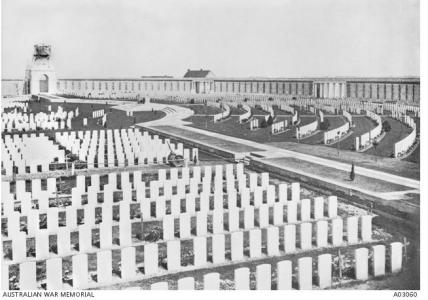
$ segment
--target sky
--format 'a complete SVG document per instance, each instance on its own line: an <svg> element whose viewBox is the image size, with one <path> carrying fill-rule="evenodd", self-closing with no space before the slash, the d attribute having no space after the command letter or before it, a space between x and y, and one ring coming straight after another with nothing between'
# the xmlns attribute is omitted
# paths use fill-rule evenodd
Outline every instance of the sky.
<svg viewBox="0 0 428 300"><path fill-rule="evenodd" d="M183 76L187 69L210 69L216 76L233 77L251 77L370 76L419 76L419 0L146 0L2 0L1 39L2 78L23 78L27 64L31 62L34 44L43 43L52 45L52 58L58 78L114 78L159 75Z"/></svg>

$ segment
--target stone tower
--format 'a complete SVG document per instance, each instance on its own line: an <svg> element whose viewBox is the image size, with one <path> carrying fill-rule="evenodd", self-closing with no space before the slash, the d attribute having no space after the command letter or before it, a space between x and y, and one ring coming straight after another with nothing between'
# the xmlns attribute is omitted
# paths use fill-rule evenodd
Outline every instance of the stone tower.
<svg viewBox="0 0 428 300"><path fill-rule="evenodd" d="M56 76L54 68L51 61L51 46L49 45L39 44L34 46L34 51L32 64L28 68L26 72L26 77L25 84L26 92L32 94L36 95L42 93L51 94L56 93Z"/></svg>

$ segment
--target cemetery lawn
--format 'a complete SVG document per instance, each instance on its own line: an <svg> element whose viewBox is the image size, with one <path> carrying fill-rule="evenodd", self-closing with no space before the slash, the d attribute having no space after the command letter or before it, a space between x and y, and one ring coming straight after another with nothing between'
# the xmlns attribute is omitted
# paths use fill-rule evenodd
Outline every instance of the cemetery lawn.
<svg viewBox="0 0 428 300"><path fill-rule="evenodd" d="M420 179L420 173L419 164L418 164L404 160L398 160L391 158L381 157L358 152L340 149L339 156L338 153L337 148L327 147L320 145L307 145L302 143L282 142L273 142L268 144L276 147L298 152L334 160L350 164L351 165L353 161L358 166L379 170L400 176L416 179ZM420 148L418 147L412 155L416 155Z"/></svg>
<svg viewBox="0 0 428 300"><path fill-rule="evenodd" d="M328 146L329 147L337 148L339 145L340 149L348 150L352 150L354 149L355 141L355 137L358 137L374 128L375 127L375 123L369 118L365 116L352 115L353 121L355 125L354 127L351 127L352 134L345 139L341 141L340 140L340 145L336 144Z"/></svg>
<svg viewBox="0 0 428 300"><path fill-rule="evenodd" d="M410 189L407 187L373 178L357 174L354 181L349 180L349 172L338 170L338 169L312 163L291 157L285 157L283 158L278 158L264 159L264 161L275 164L279 166L283 166L285 169L290 168L297 170L304 170L304 172L340 182L340 183L349 185L366 190L379 193L398 191L405 191Z"/></svg>
<svg viewBox="0 0 428 300"><path fill-rule="evenodd" d="M295 127L291 127L291 129L282 133L274 135L271 134L271 127L259 128L252 131L250 129L250 123L239 124L239 116L234 116L222 121L214 123L213 121L213 117L197 116L193 116L183 120L191 122L193 123L188 126L218 133L230 136L249 140L260 143L264 143L286 141L292 141L297 142L295 135ZM305 125L314 121L315 117L309 116L310 117L305 116L301 118L302 120L301 125ZM275 118L274 122L279 122L285 120L291 121L291 115L282 115ZM260 125L263 117L258 117Z"/></svg>
<svg viewBox="0 0 428 300"><path fill-rule="evenodd" d="M364 153L381 156L392 157L394 150L394 144L410 134L412 129L403 123L395 119L387 117L382 117L382 121L386 120L391 126L391 130L385 134L384 138L380 141L377 147L373 147Z"/></svg>
<svg viewBox="0 0 428 300"><path fill-rule="evenodd" d="M171 126L156 126L152 127L161 131L167 131L169 135L173 136L179 139L181 138L185 140L196 140L203 143L220 147L228 150L234 152L243 152L262 151L260 149L242 144L233 142L219 138L213 137L206 134L202 134L195 132Z"/></svg>
<svg viewBox="0 0 428 300"><path fill-rule="evenodd" d="M329 117L324 117L325 120L328 120L330 125L327 131L342 126L346 122L344 117L340 116L327 116ZM315 145L313 144L323 144L324 138L324 131L320 130L318 133L305 139L301 140L302 143Z"/></svg>
<svg viewBox="0 0 428 300"><path fill-rule="evenodd" d="M130 117L126 116L126 111L115 109L113 105L89 103L72 103L68 102L64 103L58 102L51 102L43 99L39 102L33 101L29 101L29 111L35 114L41 112L48 114L48 106L51 105L51 109L55 112L58 110L58 106L62 107L64 111L75 111L78 106L79 110L79 116L72 119L72 130L85 130L114 129L128 128L136 123L146 122L163 118L166 113L159 111L135 111L134 116ZM92 112L103 108L107 114L107 123L105 128L98 124L97 125L99 118L96 119L92 118ZM83 126L83 118L87 118L88 122L87 126ZM39 130L38 132L46 132L51 130ZM63 130L55 130L58 131L65 131Z"/></svg>

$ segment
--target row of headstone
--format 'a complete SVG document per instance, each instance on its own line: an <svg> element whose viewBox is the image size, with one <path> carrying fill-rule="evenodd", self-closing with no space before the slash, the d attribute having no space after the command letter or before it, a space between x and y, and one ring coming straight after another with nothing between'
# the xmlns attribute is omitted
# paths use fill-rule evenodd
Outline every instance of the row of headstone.
<svg viewBox="0 0 428 300"><path fill-rule="evenodd" d="M323 136L324 144L330 144L335 142L339 140L349 132L350 128L350 124L351 123L347 122L346 123L337 128L334 128L328 131L325 131Z"/></svg>
<svg viewBox="0 0 428 300"><path fill-rule="evenodd" d="M78 155L80 160L87 162L88 168L133 165L140 165L156 163L166 163L169 155L173 150L176 154L183 155L185 161L198 160L198 152L197 148L188 149L184 147L182 143L174 144L169 142L169 139L161 139L156 135L152 136L146 132L142 132L138 129L129 128L120 130L116 129L113 131L110 130L79 131L84 135L77 137L75 132L69 132L57 133L55 137L57 142L76 155Z"/></svg>
<svg viewBox="0 0 428 300"><path fill-rule="evenodd" d="M244 111L246 112L240 115L239 116L239 123L243 123L244 121L249 120L252 114L251 109L251 107L247 104L245 103L241 105L242 109L246 110Z"/></svg>
<svg viewBox="0 0 428 300"><path fill-rule="evenodd" d="M415 121L411 117L406 115L402 117L404 123L411 127L412 129L411 133L399 141L394 144L394 156L395 158L399 158L403 156L414 146L416 142L417 130Z"/></svg>
<svg viewBox="0 0 428 300"><path fill-rule="evenodd" d="M222 109L222 112L219 113L214 115L213 117L214 123L227 118L231 115L231 109L229 105L225 103L216 103L220 105L220 109Z"/></svg>
<svg viewBox="0 0 428 300"><path fill-rule="evenodd" d="M104 109L100 109L98 110L92 111L92 118L96 118L103 117L105 113Z"/></svg>
<svg viewBox="0 0 428 300"><path fill-rule="evenodd" d="M306 137L312 134L318 129L319 121L320 120L316 119L312 122L298 127L296 127L296 137L297 139L301 139Z"/></svg>
<svg viewBox="0 0 428 300"><path fill-rule="evenodd" d="M235 211L230 211L227 218L228 225L226 230L223 213L214 212L209 223L207 213L200 212L196 214L195 223L195 235L192 235L192 219L190 214L181 214L176 225L175 217L169 216L162 219L162 239L158 244L165 242L176 241L176 235L182 240L188 239L213 238L213 243L217 240L225 240L230 234L232 257L243 258L243 237L249 235L249 258L262 257L262 236L265 236L268 255L280 255L280 242L284 242L283 248L285 253L294 253L298 246L301 251L310 250L314 248L313 240L316 248L345 246L344 235L347 244L367 243L372 241L372 216L353 216L346 219L346 230L344 234L343 219L339 217L311 222L305 221L297 223L274 222L271 226L268 218L261 216L255 217L254 210L246 209L244 213L243 224L241 229L239 213L235 215ZM85 224L77 226L76 214L68 214L65 227L58 227L58 216L53 219L49 214L47 229L38 229L39 219L29 215L28 232L34 236L35 244L35 254L36 260L51 257L51 236L56 236L56 256L66 256L72 254L71 236L75 231L78 235L78 252L90 253L113 248L113 236L114 228L118 227L120 248L148 244L139 238L129 217L130 210L128 205L126 212L122 208L127 206L122 204L119 225L113 225L112 217L112 210L103 206L103 215L102 222L95 227L95 211L90 216L85 214ZM12 218L8 222L8 235L11 240L11 263L20 263L29 259L27 255L27 235L19 230L16 219ZM224 258L224 244L218 254ZM100 242L95 250L94 243L97 236ZM142 222L138 221L142 229L146 225ZM180 256L180 250L175 254ZM5 238L3 243L9 242ZM68 218L73 216L74 220ZM232 254L236 252L236 257Z"/></svg>
<svg viewBox="0 0 428 300"><path fill-rule="evenodd" d="M366 111L366 116L373 120L375 123L376 121L376 126L372 129L358 137L359 136L355 137L355 143L354 147L356 151L363 151L367 149L372 145L374 141L378 141L379 143L378 139L380 136L382 132L382 121L380 116L370 111Z"/></svg>
<svg viewBox="0 0 428 300"><path fill-rule="evenodd" d="M80 289L142 279L158 275L164 275L159 266L159 250L156 244L149 244L144 247L144 275L137 270L136 255L136 248L132 247L122 248L120 252L120 279L113 276L113 260L112 250L104 250L96 253L96 282L90 279L91 275L88 270L89 262L89 254L80 254L71 256L71 288ZM297 259L297 268L293 268L293 262L289 260L280 261L276 263L276 270L272 270L272 264L260 264L256 266L255 275L255 288L259 290L270 290L275 282L276 290L290 290L294 288L301 290L311 290L315 284L322 289L330 288L333 284L333 263L334 259L330 253L318 255L315 268L313 268L313 257L301 257ZM372 246L370 250L366 248L355 248L351 267L355 270L353 279L360 280L368 280L369 276L378 277L396 273L402 271L402 243L394 242L388 246L388 261L385 245L380 244ZM19 282L13 289L24 290L35 290L41 288L41 281L46 282L46 290L60 290L65 288L64 279L63 258L50 258L45 260L46 271L42 279L38 279L36 261L23 262L19 264ZM167 244L167 260L166 269L171 272L186 270L176 258L175 252L181 252L179 241L172 241ZM247 290L251 288L250 268L243 266L234 269L233 287L237 290ZM203 276L203 289L221 289L220 273L208 273ZM204 264L202 252L207 251L203 243L197 241L194 256L194 268L204 268ZM11 279L10 265L2 263L2 290L11 289ZM178 280L177 289L195 289L195 279L191 277L185 277ZM151 289L168 289L168 282L156 282L151 285ZM293 277L297 278L297 286L293 286ZM213 253L218 246L213 246ZM372 266L370 273L368 265ZM313 283L313 278L317 279Z"/></svg>
<svg viewBox="0 0 428 300"><path fill-rule="evenodd" d="M258 118L252 118L250 121L250 130L254 130L259 128L259 122Z"/></svg>
<svg viewBox="0 0 428 300"><path fill-rule="evenodd" d="M288 120L282 120L284 121L277 122L272 124L271 129L271 133L273 134L277 134L286 131L286 130L288 126Z"/></svg>
<svg viewBox="0 0 428 300"><path fill-rule="evenodd" d="M3 168L7 176L11 176L14 172L19 174L23 174L27 173L27 167L29 167L31 173L35 173L40 172L39 169L43 172L49 171L49 164L56 162L62 164L65 160L65 151L63 150L46 136L42 133L38 135L34 134L24 134L20 137L18 134L10 135L5 135L2 139L2 158Z"/></svg>

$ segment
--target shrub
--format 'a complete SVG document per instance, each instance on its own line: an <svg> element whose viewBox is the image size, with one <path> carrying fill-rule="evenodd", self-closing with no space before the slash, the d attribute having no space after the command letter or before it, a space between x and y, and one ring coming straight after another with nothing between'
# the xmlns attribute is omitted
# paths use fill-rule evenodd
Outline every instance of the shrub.
<svg viewBox="0 0 428 300"><path fill-rule="evenodd" d="M325 119L324 122L323 121L320 125L320 129L323 130L327 130L330 126L329 120L327 119Z"/></svg>
<svg viewBox="0 0 428 300"><path fill-rule="evenodd" d="M391 126L389 122L385 120L384 122L383 120L382 126L382 130L385 132L389 132L391 130Z"/></svg>
<svg viewBox="0 0 428 300"><path fill-rule="evenodd" d="M273 119L271 115L268 117L267 124L268 126L269 124L269 126L273 124Z"/></svg>
<svg viewBox="0 0 428 300"><path fill-rule="evenodd" d="M267 123L265 119L262 119L261 123L260 127L261 125L261 128L266 128L267 127Z"/></svg>

